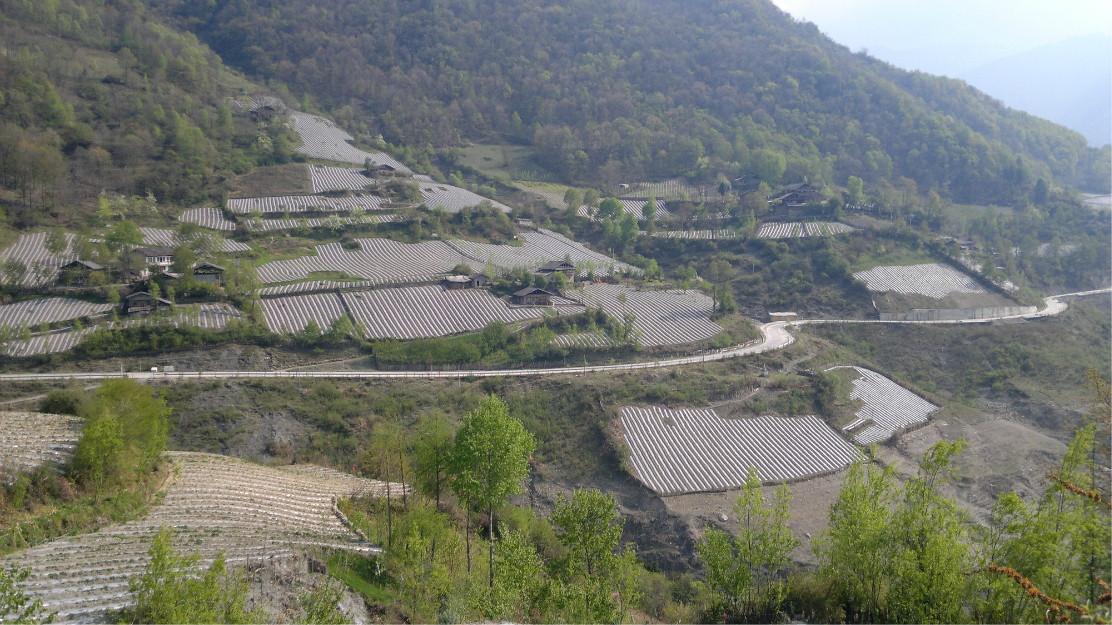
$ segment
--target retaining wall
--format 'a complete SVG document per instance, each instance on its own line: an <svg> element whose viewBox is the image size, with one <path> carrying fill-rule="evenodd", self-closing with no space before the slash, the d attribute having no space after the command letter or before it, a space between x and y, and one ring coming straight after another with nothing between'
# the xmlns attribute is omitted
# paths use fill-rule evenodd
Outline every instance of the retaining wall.
<svg viewBox="0 0 1112 625"><path fill-rule="evenodd" d="M976 319L988 319L1034 313L1038 307L1030 306L1001 306L997 307L965 308L961 309L914 309L905 313L880 313L880 320L885 321L930 321Z"/></svg>

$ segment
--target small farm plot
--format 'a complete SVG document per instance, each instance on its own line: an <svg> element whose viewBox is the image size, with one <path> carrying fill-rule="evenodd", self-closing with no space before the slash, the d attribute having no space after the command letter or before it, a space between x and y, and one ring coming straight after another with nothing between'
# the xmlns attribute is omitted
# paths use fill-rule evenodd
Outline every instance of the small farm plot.
<svg viewBox="0 0 1112 625"><path fill-rule="evenodd" d="M604 255L591 251L580 244L552 231L541 229L537 232L525 232L517 235L525 240L524 246L517 246L485 244L456 239L449 243L461 253L502 270L511 270L521 268L532 270L549 261L562 260L569 256L578 269L578 275L585 276L592 272L599 276L609 275L613 271L631 271L641 274L641 270Z"/></svg>
<svg viewBox="0 0 1112 625"><path fill-rule="evenodd" d="M93 331L96 327L89 327L79 330L65 330L31 337L27 340L19 339L0 344L0 353L14 357L26 357L44 354L62 353L71 349L78 345L87 334Z"/></svg>
<svg viewBox="0 0 1112 625"><path fill-rule="evenodd" d="M474 207L485 201L489 202L496 208L506 213L511 212L511 208L499 202L485 198L465 189L453 186L436 183L430 184L426 183L419 186L423 202L430 208L441 207L452 213L458 212L466 207Z"/></svg>
<svg viewBox="0 0 1112 625"><path fill-rule="evenodd" d="M148 563L151 540L161 527L173 528L173 547L185 554L198 556L203 567L223 552L230 566L244 565L253 560L289 557L311 548L336 549L374 554L379 550L348 530L335 512L334 497L382 496L387 484L317 467L265 467L229 457L201 453L173 452L167 454L177 467L176 475L160 504L153 506L146 517L92 533L63 538L0 558L0 566L30 568L32 573L22 587L32 598L41 599L47 611L57 611L59 622L103 620L106 611L120 608L133 600L127 588L130 577L142 573ZM404 485L392 484L393 495L401 495Z"/></svg>
<svg viewBox="0 0 1112 625"><path fill-rule="evenodd" d="M33 327L43 323L53 323L70 319L99 315L112 310L113 304L97 304L69 298L48 297L28 300L0 306L0 326L8 326L12 328L18 328L24 325Z"/></svg>
<svg viewBox="0 0 1112 625"><path fill-rule="evenodd" d="M33 471L40 466L47 465L56 470L69 461L80 437L83 420L73 416L28 412L0 412L0 480L9 483L17 473Z"/></svg>
<svg viewBox="0 0 1112 625"><path fill-rule="evenodd" d="M629 214L640 220L644 219L643 208L647 203L647 199L618 199L624 214ZM665 206L665 202L657 200L657 210L655 218L658 220L668 218L670 214ZM587 218L590 214L590 208L584 204L577 211L578 216ZM596 215L595 219L599 218Z"/></svg>
<svg viewBox="0 0 1112 625"><path fill-rule="evenodd" d="M327 330L333 322L346 313L338 293L318 293L260 300L268 328L274 333L300 332L312 320L321 330Z"/></svg>
<svg viewBox="0 0 1112 625"><path fill-rule="evenodd" d="M331 227L335 225L341 226L355 224L369 224L392 223L400 217L394 214L370 215L359 218L347 217L341 218L333 216L329 218L297 219L270 219L248 220L244 222L246 227L252 231L261 232L299 228L303 226L311 228Z"/></svg>
<svg viewBox="0 0 1112 625"><path fill-rule="evenodd" d="M184 223L191 223L203 227L215 230L226 231L231 231L235 229L236 223L225 218L223 213L220 209L213 207L202 207L186 210L178 217L178 221Z"/></svg>
<svg viewBox="0 0 1112 625"><path fill-rule="evenodd" d="M365 170L309 164L309 170L312 192L317 193L342 190L363 191L369 186L378 184L378 181L366 175Z"/></svg>
<svg viewBox="0 0 1112 625"><path fill-rule="evenodd" d="M319 291L334 291L342 289L348 289L369 288L375 286L373 282L367 281L350 282L322 280L314 280L285 285L281 285L262 288L258 292L260 296L264 298L298 294Z"/></svg>
<svg viewBox="0 0 1112 625"><path fill-rule="evenodd" d="M853 274L854 278L864 281L869 290L880 292L895 292L903 294L918 294L934 298L943 298L951 292L972 293L989 293L976 280L948 265L937 263L903 266L880 266Z"/></svg>
<svg viewBox="0 0 1112 625"><path fill-rule="evenodd" d="M373 284L396 284L432 281L460 263L474 262L473 258L467 258L443 242L437 241L409 244L378 238L372 239L356 239L360 246L359 251L346 251L338 242L316 246L317 255L267 263L259 267L257 271L260 280L266 283L297 281L308 278L310 273L336 271L359 277Z"/></svg>
<svg viewBox="0 0 1112 625"><path fill-rule="evenodd" d="M386 338L407 339L442 336L480 330L493 320L509 323L542 317L542 309L529 307L511 308L504 301L484 290L446 290L438 285L350 292L343 293L341 297L353 316L353 321L359 324L368 338ZM572 307L569 313L582 311L583 307Z"/></svg>
<svg viewBox="0 0 1112 625"><path fill-rule="evenodd" d="M291 125L301 138L303 144L295 150L312 158L363 165L368 157L375 165L384 165L403 173L411 173L411 170L384 153L369 153L354 147L349 142L355 140L352 136L339 128L330 120L318 116L292 111L289 116Z"/></svg>
<svg viewBox="0 0 1112 625"><path fill-rule="evenodd" d="M941 408L923 399L880 374L870 370L857 367L850 367L863 377L853 381L853 390L850 397L864 402L862 409L856 413L857 419L842 429L852 434L856 443L863 445L868 445L885 440L901 429L927 420L930 414Z"/></svg>
<svg viewBox="0 0 1112 625"><path fill-rule="evenodd" d="M763 223L755 236L756 238L779 239L791 238L795 236L806 237L828 236L852 231L853 227L837 222L768 222Z"/></svg>
<svg viewBox="0 0 1112 625"><path fill-rule="evenodd" d="M603 309L608 315L623 320L626 314L634 315L633 327L641 331L641 344L645 347L683 344L710 338L723 331L722 327L710 321L713 303L711 299L695 291L639 291L616 285L594 284L582 288L580 299L585 305Z"/></svg>
<svg viewBox="0 0 1112 625"><path fill-rule="evenodd" d="M144 244L149 245L170 247L173 248L181 244L181 240L177 232L168 229L148 228L139 228L144 236ZM247 252L251 251L250 246L239 242L227 240L223 240L221 243L221 250L226 253L237 252Z"/></svg>
<svg viewBox="0 0 1112 625"><path fill-rule="evenodd" d="M815 416L796 418L763 417L751 419L723 419L712 410L685 409L671 410L655 407L623 407L620 418L626 442L630 449L630 461L639 480L662 496L732 489L744 484L750 467L755 467L761 481L766 484L814 477L839 470L859 460L861 453Z"/></svg>
<svg viewBox="0 0 1112 625"><path fill-rule="evenodd" d="M701 240L708 240L729 239L736 238L737 234L733 231L728 229L720 229L716 230L689 230L667 231L654 231L651 236L658 238Z"/></svg>
<svg viewBox="0 0 1112 625"><path fill-rule="evenodd" d="M228 199L227 204L229 210L237 214L249 214L257 210L261 213L342 212L360 209L367 211L376 211L383 210L382 205L386 200L380 197L371 195L353 195L349 197L332 197L312 195L303 196L284 196Z"/></svg>
<svg viewBox="0 0 1112 625"><path fill-rule="evenodd" d="M0 277L6 282L15 280L22 286L28 287L48 284L54 280L60 266L77 258L71 252L74 235L65 234L68 245L67 250L58 255L51 253L46 247L46 232L21 235L15 244L0 253L0 264L12 259L22 264L23 269L22 276L10 275L0 268Z"/></svg>
<svg viewBox="0 0 1112 625"><path fill-rule="evenodd" d="M577 348L605 348L614 346L615 343L605 332L599 331L559 335L551 344L558 346Z"/></svg>

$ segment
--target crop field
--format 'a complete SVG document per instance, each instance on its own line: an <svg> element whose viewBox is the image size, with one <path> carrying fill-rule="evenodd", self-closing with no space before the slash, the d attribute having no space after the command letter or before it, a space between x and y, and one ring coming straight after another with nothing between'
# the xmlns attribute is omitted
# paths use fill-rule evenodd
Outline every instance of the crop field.
<svg viewBox="0 0 1112 625"><path fill-rule="evenodd" d="M573 294L582 294L581 301L591 307L600 307L609 315L623 320L626 314L633 314L635 318L633 326L641 332L641 345L646 346L676 345L710 338L723 331L722 327L709 320L713 303L711 299L696 291L637 291L618 285L592 284ZM625 303L620 301L621 295L625 295Z"/></svg>
<svg viewBox="0 0 1112 625"><path fill-rule="evenodd" d="M213 207L203 207L186 210L178 217L178 221L184 223L192 223L210 229L224 231L231 231L235 229L236 223L226 219L223 213L220 209Z"/></svg>
<svg viewBox="0 0 1112 625"><path fill-rule="evenodd" d="M854 388L849 397L864 401L864 406L856 414L857 419L842 429L854 435L854 441L862 445L868 445L885 440L898 430L913 424L926 421L929 415L939 408L876 372L858 367L846 367L856 370L862 377L853 381Z"/></svg>
<svg viewBox="0 0 1112 625"><path fill-rule="evenodd" d="M651 236L658 238L705 240L729 239L736 238L737 234L733 231L728 229L720 229L716 230L689 230L657 231L653 232Z"/></svg>
<svg viewBox="0 0 1112 625"><path fill-rule="evenodd" d="M644 219L643 212L643 207L647 204L647 200L641 200L621 199L619 201L625 214L633 215L636 219L640 220ZM666 208L665 202L658 200L656 218L657 220L669 218L670 214ZM584 205L577 210L578 217L589 217L588 207Z"/></svg>
<svg viewBox="0 0 1112 625"><path fill-rule="evenodd" d="M680 199L682 193L693 199L700 195L700 189L691 185L680 179L674 179L661 182L645 182L632 184L630 189L619 191L625 195L634 195L647 198L650 194L659 199Z"/></svg>
<svg viewBox="0 0 1112 625"><path fill-rule="evenodd" d="M370 239L357 239L361 249L354 251L344 250L339 242L316 246L317 255L267 263L259 267L257 271L260 280L266 283L294 281L308 278L310 273L336 271L359 277L373 284L384 284L424 282L433 280L462 262L475 261L466 259L457 251L440 241L432 241L414 244L401 243L386 239L374 238Z"/></svg>
<svg viewBox="0 0 1112 625"><path fill-rule="evenodd" d="M937 263L903 266L881 266L854 273L854 278L864 281L869 290L880 292L895 292L903 294L918 294L934 298L942 298L951 292L972 293L989 293L976 280L948 265Z"/></svg>
<svg viewBox="0 0 1112 625"><path fill-rule="evenodd" d="M366 187L378 184L378 180L369 177L365 174L363 169L356 169L310 164L308 168L310 176L312 192L317 193L342 190L363 191Z"/></svg>
<svg viewBox="0 0 1112 625"><path fill-rule="evenodd" d="M91 621L103 619L106 611L122 607L131 601L127 581L145 570L152 537L164 526L174 529L173 547L181 552L199 556L204 567L222 552L230 566L244 565L250 561L292 556L303 549L320 547L369 553L377 552L377 548L360 540L342 524L334 511L334 498L385 494L386 484L308 465L288 467L266 467L219 455L171 451L168 456L180 470L161 501L146 517L92 533L63 538L0 558L0 566L30 568L33 573L22 587L31 597L41 599L47 611L58 611L58 621ZM394 484L394 494L401 494L401 484Z"/></svg>
<svg viewBox="0 0 1112 625"><path fill-rule="evenodd" d="M70 319L102 314L109 311L113 308L113 304L97 304L69 298L48 297L22 301L17 303L0 306L0 326L8 325L12 328L18 328L25 324L29 326L36 326L42 323L53 323Z"/></svg>
<svg viewBox="0 0 1112 625"><path fill-rule="evenodd" d="M368 338L390 338L405 339L435 337L480 330L492 321L498 320L506 323L542 317L543 309L532 307L509 307L506 302L487 291L478 289L446 290L439 286L396 288L342 293L341 297ZM570 306L565 312L572 314L584 311L582 306Z"/></svg>
<svg viewBox="0 0 1112 625"><path fill-rule="evenodd" d="M285 285L266 287L258 290L260 297L273 297L281 295L290 295L315 291L333 291L341 289L366 288L376 286L372 281L346 281L314 280Z"/></svg>
<svg viewBox="0 0 1112 625"><path fill-rule="evenodd" d="M250 231L269 231L299 228L303 225L312 228L326 227L328 223L325 218L315 218L311 219L304 219L304 225L300 219L275 219L249 220L244 223ZM391 223L398 219L400 215L390 214L384 215L371 215L361 218L354 218L350 217L338 218L341 225L358 224L374 224Z"/></svg>
<svg viewBox="0 0 1112 625"><path fill-rule="evenodd" d="M83 420L72 416L27 412L0 412L0 480L9 483L15 473L31 471L44 464L50 465L57 470L68 461L80 437Z"/></svg>
<svg viewBox="0 0 1112 625"><path fill-rule="evenodd" d="M75 255L70 254L68 250L61 255L54 255L45 248L46 232L21 235L15 244L0 252L0 263L13 258L23 263L26 268L26 272L19 282L23 286L35 286L52 282L56 276L58 267L75 259ZM66 239L72 247L73 235L66 233ZM13 278L3 274L2 279L8 281Z"/></svg>
<svg viewBox="0 0 1112 625"><path fill-rule="evenodd" d="M423 202L430 208L442 207L449 212L455 213L466 207L474 207L487 200L496 208L506 213L511 212L511 208L499 202L485 198L465 189L453 186L436 183L427 183L419 185Z"/></svg>
<svg viewBox="0 0 1112 625"><path fill-rule="evenodd" d="M613 347L616 343L604 332L599 331L595 332L585 332L573 334L566 334L558 336L551 344L564 347L597 348Z"/></svg>
<svg viewBox="0 0 1112 625"><path fill-rule="evenodd" d="M825 236L853 231L853 228L839 222L768 222L762 224L754 238L782 239L796 236L807 237Z"/></svg>
<svg viewBox="0 0 1112 625"><path fill-rule="evenodd" d="M639 480L651 489L664 496L738 488L744 484L750 466L755 467L761 481L766 484L814 477L839 470L861 459L861 453L815 416L796 418L762 417L750 419L723 419L710 409L689 409L671 410L655 407L623 407L620 418L626 442L630 449L630 461Z"/></svg>
<svg viewBox="0 0 1112 625"><path fill-rule="evenodd" d="M232 100L232 105L237 108L254 111L266 106L271 107L283 114L289 111L284 102L280 99L272 96L260 95L253 95L250 100L242 101L238 99Z"/></svg>
<svg viewBox="0 0 1112 625"><path fill-rule="evenodd" d="M327 330L333 321L345 314L339 294L333 292L264 299L260 300L267 326L274 333L298 332L303 330L310 320L315 322L322 330Z"/></svg>
<svg viewBox="0 0 1112 625"><path fill-rule="evenodd" d="M227 204L229 210L238 214L248 214L257 209L260 213L339 212L360 209L367 211L385 210L381 205L386 202L384 198L372 195L355 195L337 198L311 195L302 196L284 196L228 199Z"/></svg>
<svg viewBox="0 0 1112 625"><path fill-rule="evenodd" d="M562 260L567 256L580 268L579 275L586 276L592 269L596 275L609 275L612 269L618 271L630 270L641 274L641 270L601 254L592 251L580 244L552 231L541 229L537 232L525 232L517 235L525 240L524 246L516 246L484 244L461 240L452 240L450 244L464 254L478 260L505 270L519 268L533 269L549 261Z"/></svg>
<svg viewBox="0 0 1112 625"><path fill-rule="evenodd" d="M178 233L173 230L154 228L139 228L144 236L144 245L161 246L174 248L181 244ZM247 252L251 251L250 246L236 241L222 240L222 252Z"/></svg>
<svg viewBox="0 0 1112 625"><path fill-rule="evenodd" d="M355 147L347 142L355 140L352 136L339 128L330 120L313 115L292 111L289 116L290 122L304 143L295 150L312 158L363 165L366 159L370 158L373 163L380 165L387 165L400 172L411 174L411 170L384 153L368 153Z"/></svg>
<svg viewBox="0 0 1112 625"><path fill-rule="evenodd" d="M43 335L33 336L29 340L18 339L0 344L0 353L13 357L25 357L43 354L61 353L71 349L80 343L84 336L96 328L87 327L80 330L66 330Z"/></svg>

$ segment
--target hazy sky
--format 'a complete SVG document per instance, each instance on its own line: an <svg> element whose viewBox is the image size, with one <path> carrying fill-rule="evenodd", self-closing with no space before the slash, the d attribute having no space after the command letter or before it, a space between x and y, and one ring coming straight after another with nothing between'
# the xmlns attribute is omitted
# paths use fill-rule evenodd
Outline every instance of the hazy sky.
<svg viewBox="0 0 1112 625"><path fill-rule="evenodd" d="M1045 44L1076 36L1097 33L1112 36L1112 3L1107 0L773 0L776 5L796 18L812 22L833 39L855 51L867 47L871 54L902 67L953 76L978 65Z"/></svg>

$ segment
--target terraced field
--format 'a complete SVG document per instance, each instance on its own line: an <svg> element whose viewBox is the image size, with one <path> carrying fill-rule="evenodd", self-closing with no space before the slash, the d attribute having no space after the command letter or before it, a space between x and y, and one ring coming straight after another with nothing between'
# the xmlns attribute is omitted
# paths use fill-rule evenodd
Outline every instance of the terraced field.
<svg viewBox="0 0 1112 625"><path fill-rule="evenodd" d="M180 245L180 241L175 230L152 228L139 228L144 236L144 245L161 246L174 248ZM237 252L247 252L251 251L250 246L242 243L225 239L222 241L221 250L226 253Z"/></svg>
<svg viewBox="0 0 1112 625"><path fill-rule="evenodd" d="M370 211L386 210L381 205L388 200L381 197L372 195L353 195L349 197L331 197L311 195L303 196L285 196L229 199L227 203L228 210L238 214L248 214L256 210L262 213L341 212L359 209Z"/></svg>
<svg viewBox="0 0 1112 625"><path fill-rule="evenodd" d="M306 466L266 467L219 455L172 451L168 455L179 469L160 504L154 507L145 518L84 535L64 538L0 558L0 565L30 568L33 573L23 587L32 597L41 598L46 609L58 612L59 621L89 621L103 618L105 612L129 604L128 580L145 569L152 537L164 526L175 530L174 547L184 553L199 555L204 566L222 552L232 566L250 561L291 556L305 548L320 547L372 553L378 548L361 540L344 526L334 511L334 498L385 494L384 482L359 478L328 469ZM394 484L393 494L400 494L402 485Z"/></svg>
<svg viewBox="0 0 1112 625"><path fill-rule="evenodd" d="M622 320L627 312L635 316L634 327L641 331L641 345L648 347L654 346L682 344L710 338L723 331L722 327L709 320L713 303L711 299L695 291L639 291L616 285L592 284L576 292L584 304L593 307L600 307L609 315ZM621 295L625 296L625 302L618 301Z"/></svg>
<svg viewBox="0 0 1112 625"><path fill-rule="evenodd" d="M948 265L937 263L903 266L880 266L853 274L854 278L864 281L869 290L880 292L895 292L903 294L918 294L941 299L951 292L972 293L989 293L976 280Z"/></svg>
<svg viewBox="0 0 1112 625"><path fill-rule="evenodd" d="M898 430L927 420L930 414L940 409L939 408L876 372L858 367L837 367L855 369L862 377L853 381L854 388L849 397L864 401L864 405L856 414L857 419L842 429L853 434L855 442L862 445L868 445L886 440Z"/></svg>
<svg viewBox="0 0 1112 625"><path fill-rule="evenodd" d="M0 306L0 326L6 325L12 328L17 328L23 325L36 326L42 323L53 323L66 320L97 315L108 312L113 308L112 304L98 304L70 298L47 297L28 300Z"/></svg>
<svg viewBox="0 0 1112 625"><path fill-rule="evenodd" d="M853 227L837 222L768 222L762 224L754 238L783 239L795 236L810 237L825 236L853 231Z"/></svg>
<svg viewBox="0 0 1112 625"><path fill-rule="evenodd" d="M644 219L643 212L643 208L647 203L647 199L620 199L619 201L625 214L633 215L638 220ZM665 202L658 200L656 218L658 220L671 217L666 207ZM578 209L577 214L581 217L585 217L589 216L588 208L585 204Z"/></svg>
<svg viewBox="0 0 1112 625"><path fill-rule="evenodd" d="M441 207L450 212L455 213L466 207L474 207L485 201L489 201L494 207L506 213L511 212L511 208L499 202L485 198L463 188L437 183L424 183L420 185L422 200L429 208Z"/></svg>
<svg viewBox="0 0 1112 625"><path fill-rule="evenodd" d="M178 221L185 223L192 223L206 228L223 231L231 231L235 229L236 223L226 219L223 213L220 209L213 207L203 207L185 210L178 218Z"/></svg>
<svg viewBox="0 0 1112 625"><path fill-rule="evenodd" d="M342 289L366 288L376 286L372 281L346 281L314 280L291 284L266 287L259 290L260 297L269 298L281 295L291 295L316 291L333 291Z"/></svg>
<svg viewBox="0 0 1112 625"><path fill-rule="evenodd" d="M309 164L308 168L310 176L312 192L317 193L342 190L363 191L366 187L376 185L380 181L368 177L363 169L355 169Z"/></svg>
<svg viewBox="0 0 1112 625"><path fill-rule="evenodd" d="M682 193L693 199L700 195L700 189L689 184L680 178L661 182L645 182L632 184L630 189L620 191L624 194L642 196L647 198L650 194L659 199L680 199Z"/></svg>
<svg viewBox="0 0 1112 625"><path fill-rule="evenodd" d="M733 231L728 229L720 229L716 230L687 230L657 231L653 232L651 236L658 238L706 240L730 239L736 238L737 234Z"/></svg>
<svg viewBox="0 0 1112 625"><path fill-rule="evenodd" d="M316 246L317 255L282 261L274 261L260 266L257 271L260 280L266 283L285 282L305 279L313 272L340 271L352 276L357 276L372 284L385 284L423 282L434 280L460 263L475 262L442 242L436 241L410 244L375 238L371 239L356 239L361 248L356 251L346 251L338 242Z"/></svg>
<svg viewBox="0 0 1112 625"><path fill-rule="evenodd" d="M526 241L521 247L477 243L463 240L451 240L450 245L470 257L505 270L523 268L531 270L549 261L562 260L567 256L578 267L580 276L585 276L592 271L599 276L609 275L613 271L631 271L641 274L641 270L601 254L592 251L580 244L552 231L541 229L537 232L525 232L517 235Z"/></svg>
<svg viewBox="0 0 1112 625"><path fill-rule="evenodd" d="M46 232L21 235L15 244L0 252L0 263L12 258L22 262L26 268L26 272L18 283L23 286L36 286L53 282L60 266L73 260L77 257L67 251L60 255L54 255L45 248ZM72 247L74 235L66 233L65 237ZM12 278L4 274L1 279L8 281Z"/></svg>
<svg viewBox="0 0 1112 625"><path fill-rule="evenodd" d="M605 332L599 331L597 332L586 332L575 334L566 334L558 336L551 344L566 347L593 348L602 348L615 346L615 343Z"/></svg>
<svg viewBox="0 0 1112 625"><path fill-rule="evenodd" d="M83 420L77 417L62 415L28 412L0 412L0 481L8 483L17 472L29 472L45 464L59 471L61 466L68 462L80 437Z"/></svg>
<svg viewBox="0 0 1112 625"><path fill-rule="evenodd" d="M354 147L349 142L355 139L339 128L330 120L317 116L299 112L291 112L289 116L290 122L296 132L300 135L303 145L297 147L296 151L313 158L363 165L368 158L377 165L387 165L400 172L411 174L411 170L384 153L369 153Z"/></svg>
<svg viewBox="0 0 1112 625"><path fill-rule="evenodd" d="M796 418L761 417L752 419L723 419L712 410L683 409L671 410L654 406L649 408L623 407L620 418L625 440L630 449L630 462L639 480L651 489L664 496L738 488L745 482L749 467L756 467L760 480L766 484L812 477L836 471L858 461L862 454L815 416Z"/></svg>
<svg viewBox="0 0 1112 625"><path fill-rule="evenodd" d="M502 300L485 290L446 290L439 286L396 288L341 293L341 297L368 338L388 338L407 339L442 336L480 330L492 321L499 320L508 323L542 317L542 309L531 307L510 307ZM584 311L582 306L567 306L560 311L567 315Z"/></svg>
<svg viewBox="0 0 1112 625"><path fill-rule="evenodd" d="M263 219L261 220L249 220L245 222L246 227L252 231L263 232L298 228L302 226L302 219ZM392 223L401 216L393 214L371 215L361 218L354 218L350 217L338 218L341 225L373 223L377 224L384 223ZM328 225L326 219L317 218L303 220L305 226L312 228L324 227Z"/></svg>
<svg viewBox="0 0 1112 625"><path fill-rule="evenodd" d="M19 339L0 344L0 352L8 356L19 357L25 357L43 354L61 353L69 350L78 345L85 335L96 328L88 327L78 331L70 330L49 333L45 335L33 336L27 340Z"/></svg>
<svg viewBox="0 0 1112 625"><path fill-rule="evenodd" d="M264 299L260 300L267 326L271 331L276 333L297 332L303 330L310 320L315 322L320 329L327 330L331 323L345 314L339 294L333 292Z"/></svg>

